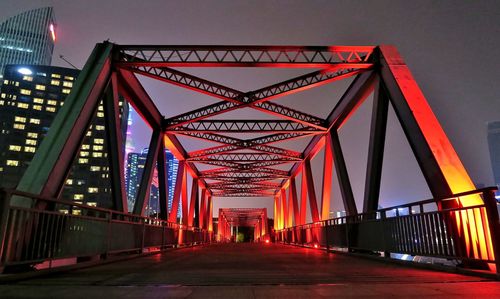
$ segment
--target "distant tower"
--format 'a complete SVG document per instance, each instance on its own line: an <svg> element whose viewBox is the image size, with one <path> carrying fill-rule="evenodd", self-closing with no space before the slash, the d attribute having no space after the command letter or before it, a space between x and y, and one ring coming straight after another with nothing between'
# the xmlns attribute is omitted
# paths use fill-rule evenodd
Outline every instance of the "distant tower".
<svg viewBox="0 0 500 299"><path fill-rule="evenodd" d="M500 121L495 121L497 122L492 122L488 124L488 141L493 172L494 176L495 184L500 187ZM496 194L500 194L500 192Z"/></svg>
<svg viewBox="0 0 500 299"><path fill-rule="evenodd" d="M140 153L135 153L131 152L127 154L126 177L125 185L127 193L128 207L129 211L132 211L135 200L142 176L147 157L148 149L144 148ZM168 200L168 211L170 211L172 206L174 189L175 188L178 165L178 161L169 150L165 150L167 168ZM159 211L159 193L157 172L155 171L152 181L150 193L149 203L147 207L146 214L157 214ZM181 217L181 204L180 202L177 216Z"/></svg>
<svg viewBox="0 0 500 299"><path fill-rule="evenodd" d="M55 28L55 19L52 7L45 7L21 13L8 19L0 24L0 79L2 79L5 65L10 64L21 64L50 65L56 37Z"/></svg>

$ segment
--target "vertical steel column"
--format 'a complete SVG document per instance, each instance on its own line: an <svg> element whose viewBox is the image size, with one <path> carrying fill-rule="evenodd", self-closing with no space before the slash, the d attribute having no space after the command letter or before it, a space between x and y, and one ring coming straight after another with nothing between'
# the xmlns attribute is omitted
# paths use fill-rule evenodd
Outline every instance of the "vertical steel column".
<svg viewBox="0 0 500 299"><path fill-rule="evenodd" d="M219 241L223 241L223 231L224 223L223 225L224 219L224 217L222 213L222 209L219 209L218 224L217 235L219 236L218 239Z"/></svg>
<svg viewBox="0 0 500 299"><path fill-rule="evenodd" d="M293 209L293 217L295 222L293 223L291 220L293 218L290 218L290 224L293 226L294 225L299 225L300 223L300 212L298 204L297 192L296 187L295 177L291 177L290 180L289 195L289 199L292 203Z"/></svg>
<svg viewBox="0 0 500 299"><path fill-rule="evenodd" d="M213 231L213 206L212 197L209 192L207 200L208 206L208 231L211 232Z"/></svg>
<svg viewBox="0 0 500 299"><path fill-rule="evenodd" d="M194 226L194 220L196 205L196 203L198 195L198 179L193 177L192 182L191 197L190 201L188 217L188 226Z"/></svg>
<svg viewBox="0 0 500 299"><path fill-rule="evenodd" d="M325 137L324 153L325 151L324 160L323 178L322 185L322 191L321 214L321 220L326 220L330 218L330 210L331 192L332 184L333 162L333 157L330 139L330 134L325 134L324 139Z"/></svg>
<svg viewBox="0 0 500 299"><path fill-rule="evenodd" d="M279 230L279 210L278 197L277 194L274 198L274 228L275 230Z"/></svg>
<svg viewBox="0 0 500 299"><path fill-rule="evenodd" d="M163 133L159 130L155 130L152 135L149 146L146 160L139 188L137 192L136 199L134 206L133 213L137 215L144 215L145 207L149 201L150 195L150 189L152 178L153 180L154 169L160 146L163 141Z"/></svg>
<svg viewBox="0 0 500 299"><path fill-rule="evenodd" d="M329 134L331 138L327 139L331 142L331 146L333 151L333 156L337 174L344 207L348 216L357 214L357 210L349 178L347 169L338 137L337 131L332 129Z"/></svg>
<svg viewBox="0 0 500 299"><path fill-rule="evenodd" d="M301 186L301 190L300 211L300 221L299 221L298 225L301 225L306 224L307 206L307 181L305 167L305 163L302 163L302 171Z"/></svg>
<svg viewBox="0 0 500 299"><path fill-rule="evenodd" d="M365 184L365 190L363 206L363 213L374 211L378 209L381 178L383 164L384 150L386 132L389 100L384 89L383 84L379 81L376 85L374 95L370 134L367 168Z"/></svg>
<svg viewBox="0 0 500 299"><path fill-rule="evenodd" d="M311 212L312 222L316 222L320 221L319 213L318 211L316 193L315 194L314 183L311 168L310 160L306 158L304 161L304 169L306 176L307 188L307 192L309 196L309 203Z"/></svg>
<svg viewBox="0 0 500 299"><path fill-rule="evenodd" d="M196 187L196 193L194 205L194 214L193 227L199 227L200 225L200 209L199 188L198 190L199 186L197 182Z"/></svg>
<svg viewBox="0 0 500 299"><path fill-rule="evenodd" d="M65 104L58 112L47 135L44 139L16 188L18 190L41 195L48 198L54 198L59 196L63 188L68 174L97 108L99 102L110 79L111 73L111 56L113 44L105 42L96 45L84 68L76 81L72 91L65 100ZM13 196L11 202L17 206L30 207L31 201L18 196Z"/></svg>
<svg viewBox="0 0 500 299"><path fill-rule="evenodd" d="M283 187L281 190L281 210L280 208L281 214L282 224L282 228L287 228L289 224L288 223L288 217L287 204L286 191Z"/></svg>
<svg viewBox="0 0 500 299"><path fill-rule="evenodd" d="M177 223L177 217L179 204L182 190L182 182L184 175L186 165L185 164L185 160L181 160L178 164L178 168L175 188L174 189L174 193L172 203L172 207L169 214L169 222Z"/></svg>
<svg viewBox="0 0 500 299"><path fill-rule="evenodd" d="M159 195L160 219L164 220L168 220L168 198L169 192L172 192L172 190L168 190L168 181L167 172L165 146L164 139L164 135L162 134L159 151L158 152L158 159L157 163L158 171Z"/></svg>
<svg viewBox="0 0 500 299"><path fill-rule="evenodd" d="M262 218L262 235L265 235L269 233L268 223L267 210L268 209L264 209Z"/></svg>
<svg viewBox="0 0 500 299"><path fill-rule="evenodd" d="M117 80L116 73L111 74L111 84L109 84L103 104L105 119L104 117L106 132L106 144L110 171L109 172L110 176L113 204L115 210L123 212L128 212L128 206L125 192L124 171L124 144L122 138L122 128L120 118L120 111ZM124 101L124 108L126 104Z"/></svg>
<svg viewBox="0 0 500 299"><path fill-rule="evenodd" d="M287 216L288 221L287 223L287 227L293 227L294 208L293 203L291 184L289 184L288 196L288 200L287 211L288 211Z"/></svg>
<svg viewBox="0 0 500 299"><path fill-rule="evenodd" d="M181 205L182 213L182 219L181 223L185 225L188 225L189 217L188 196L187 176L188 174L187 169L186 169L183 174L182 181L182 207Z"/></svg>
<svg viewBox="0 0 500 299"><path fill-rule="evenodd" d="M205 188L202 188L201 193L201 200L200 215L199 228L203 229L207 229L207 219L208 217L206 199L206 192L207 192Z"/></svg>

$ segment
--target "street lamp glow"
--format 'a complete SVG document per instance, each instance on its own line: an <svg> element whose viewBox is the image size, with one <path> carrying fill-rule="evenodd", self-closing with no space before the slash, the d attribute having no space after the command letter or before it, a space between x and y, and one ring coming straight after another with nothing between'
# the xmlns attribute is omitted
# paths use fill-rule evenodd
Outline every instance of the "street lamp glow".
<svg viewBox="0 0 500 299"><path fill-rule="evenodd" d="M32 75L33 73L30 69L23 67L22 67L18 69L18 71L20 74L27 75Z"/></svg>

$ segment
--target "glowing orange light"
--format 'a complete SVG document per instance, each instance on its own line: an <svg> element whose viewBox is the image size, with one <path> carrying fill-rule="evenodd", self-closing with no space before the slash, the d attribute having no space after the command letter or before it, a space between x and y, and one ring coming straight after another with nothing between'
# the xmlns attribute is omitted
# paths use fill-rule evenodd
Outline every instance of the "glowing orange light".
<svg viewBox="0 0 500 299"><path fill-rule="evenodd" d="M52 38L54 42L56 41L56 37L54 24L50 24L49 29L51 33Z"/></svg>
<svg viewBox="0 0 500 299"><path fill-rule="evenodd" d="M314 248L318 248L318 245L316 244L314 244Z"/></svg>
<svg viewBox="0 0 500 299"><path fill-rule="evenodd" d="M265 240L265 243L269 243L269 240Z"/></svg>

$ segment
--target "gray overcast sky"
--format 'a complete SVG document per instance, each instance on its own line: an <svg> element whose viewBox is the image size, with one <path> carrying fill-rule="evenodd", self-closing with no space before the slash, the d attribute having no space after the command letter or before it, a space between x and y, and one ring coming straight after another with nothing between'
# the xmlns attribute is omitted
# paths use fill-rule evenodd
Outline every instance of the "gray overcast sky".
<svg viewBox="0 0 500 299"><path fill-rule="evenodd" d="M96 43L109 38L113 42L125 44L178 44L357 45L395 44L405 59L433 109L475 182L491 186L493 182L486 137L486 125L488 121L500 120L500 54L500 1L233 1L170 1L134 0L112 1L95 0L77 1L40 1L0 0L0 20L29 9L50 5L54 6L58 25L58 40L55 51L53 65L68 66L57 57L62 54L80 68ZM392 118L388 133L386 166L384 166L382 196L384 205L425 198L429 194L409 152L408 145L402 141L403 135ZM362 196L370 105L369 101L340 132L358 203ZM164 114L173 115L214 101L173 87L160 87L157 83L144 81ZM275 70L265 74L263 70L253 70L242 75L244 79L239 81L227 70L210 72L206 70L192 70L197 74L203 75L212 80L244 89L251 89L286 79L292 72ZM282 103L311 112L324 117L333 106L339 92L334 85L319 91L306 92ZM320 159L314 159L313 167L317 173L321 172ZM268 200L255 199L255 206L265 205L271 207ZM321 184L317 176L316 187L319 198ZM233 200L234 205L245 205L241 201ZM337 192L333 203L339 204ZM229 205L228 201L220 201L220 205Z"/></svg>

